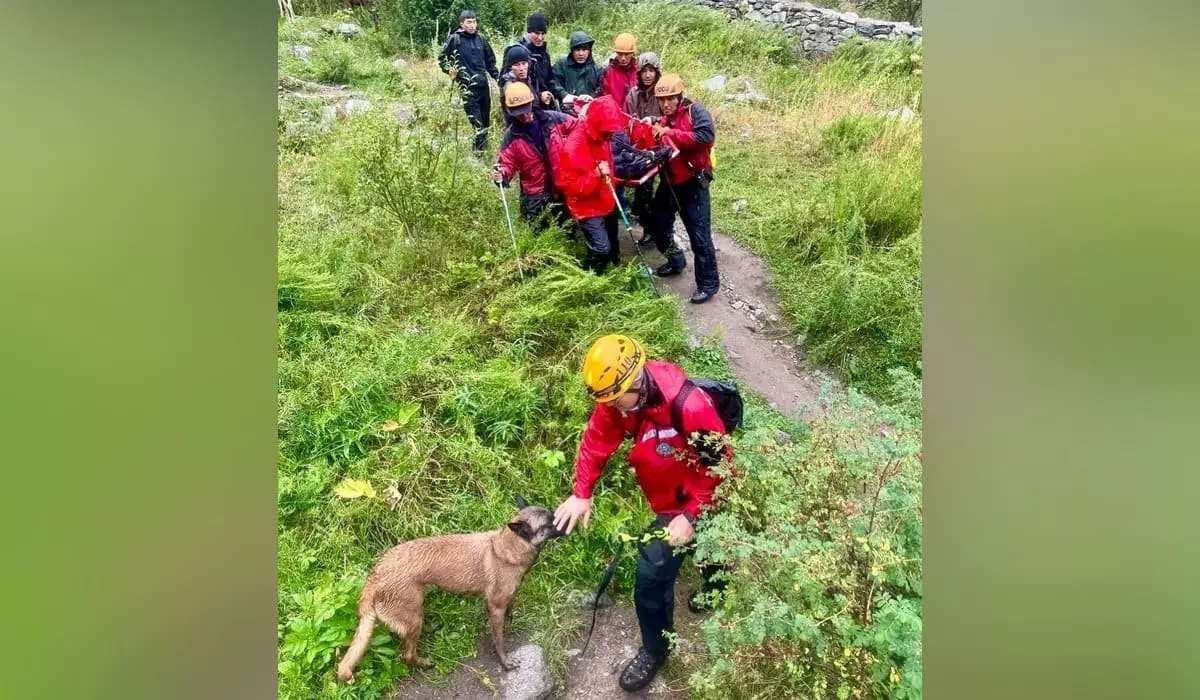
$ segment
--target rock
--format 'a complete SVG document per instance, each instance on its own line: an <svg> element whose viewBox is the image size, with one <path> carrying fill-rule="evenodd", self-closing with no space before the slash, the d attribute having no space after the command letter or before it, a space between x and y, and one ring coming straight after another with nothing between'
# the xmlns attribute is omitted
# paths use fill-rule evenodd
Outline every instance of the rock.
<svg viewBox="0 0 1200 700"><path fill-rule="evenodd" d="M580 599L580 607L586 610L591 610L593 606L594 592L589 592ZM607 591L600 595L599 603L597 607L601 609L609 607L614 603Z"/></svg>
<svg viewBox="0 0 1200 700"><path fill-rule="evenodd" d="M564 652L564 656L567 658L572 658L581 654L583 649L576 648L572 648L574 649L569 649Z"/></svg>
<svg viewBox="0 0 1200 700"><path fill-rule="evenodd" d="M748 208L748 201L745 199L737 199L732 205L732 211L735 213L739 213L743 211Z"/></svg>
<svg viewBox="0 0 1200 700"><path fill-rule="evenodd" d="M707 90L715 92L719 92L724 90L726 82L726 79L724 75L717 75L702 82L700 86Z"/></svg>
<svg viewBox="0 0 1200 700"><path fill-rule="evenodd" d="M506 672L502 682L503 688L501 696L504 700L542 700L550 695L554 688L554 681L546 665L544 651L539 645L526 644L509 653L509 661L517 666L514 670Z"/></svg>
<svg viewBox="0 0 1200 700"><path fill-rule="evenodd" d="M394 115L396 119L399 123L406 124L412 122L415 117L415 113L412 107L402 105L396 108Z"/></svg>
<svg viewBox="0 0 1200 700"><path fill-rule="evenodd" d="M816 32L820 30L821 26L814 22L807 25L805 29L810 32Z"/></svg>
<svg viewBox="0 0 1200 700"><path fill-rule="evenodd" d="M313 51L312 47L305 45L296 45L292 47L292 52L294 56L302 60L306 61L310 60Z"/></svg>
<svg viewBox="0 0 1200 700"><path fill-rule="evenodd" d="M337 26L337 31L343 38L356 38L362 35L363 31L359 25L352 23L342 23Z"/></svg>
<svg viewBox="0 0 1200 700"><path fill-rule="evenodd" d="M792 442L792 437L787 433L781 430L776 429L774 439L776 444L781 446Z"/></svg>
<svg viewBox="0 0 1200 700"><path fill-rule="evenodd" d="M726 95L726 100L742 104L763 104L769 101L768 97L764 94L756 90L752 87L748 86L744 92L738 93L731 93Z"/></svg>
<svg viewBox="0 0 1200 700"><path fill-rule="evenodd" d="M877 28L874 22L870 20L860 20L855 23L855 27L859 32L871 33Z"/></svg>
<svg viewBox="0 0 1200 700"><path fill-rule="evenodd" d="M849 38L855 35L856 31L852 28L846 28L839 32L840 36L845 38Z"/></svg>
<svg viewBox="0 0 1200 700"><path fill-rule="evenodd" d="M394 69L401 70L407 68L408 64L403 58L396 58L391 64Z"/></svg>
<svg viewBox="0 0 1200 700"><path fill-rule="evenodd" d="M859 19L859 14L852 12L848 12L841 15L841 18L845 21L851 23L856 23Z"/></svg>
<svg viewBox="0 0 1200 700"><path fill-rule="evenodd" d="M888 111L885 116L889 119L895 120L897 119L904 122L911 121L915 116L915 114L911 108L906 105L901 108Z"/></svg>
<svg viewBox="0 0 1200 700"><path fill-rule="evenodd" d="M341 105L341 112L348 117L356 113L369 111L372 106L370 102L364 99L350 99Z"/></svg>

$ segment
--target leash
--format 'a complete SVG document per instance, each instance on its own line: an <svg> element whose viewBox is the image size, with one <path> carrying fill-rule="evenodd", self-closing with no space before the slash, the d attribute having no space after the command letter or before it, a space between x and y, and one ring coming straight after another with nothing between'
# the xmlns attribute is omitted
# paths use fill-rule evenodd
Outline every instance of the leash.
<svg viewBox="0 0 1200 700"><path fill-rule="evenodd" d="M663 539L669 539L669 534L664 527L644 533L639 539L624 533L617 533L620 543L614 553L611 561L604 571L593 597L592 616L588 634L580 654L580 658L585 654L594 632L599 605L601 595L606 591L612 580L618 565L624 553L626 544L637 540L642 544L656 538Z"/></svg>

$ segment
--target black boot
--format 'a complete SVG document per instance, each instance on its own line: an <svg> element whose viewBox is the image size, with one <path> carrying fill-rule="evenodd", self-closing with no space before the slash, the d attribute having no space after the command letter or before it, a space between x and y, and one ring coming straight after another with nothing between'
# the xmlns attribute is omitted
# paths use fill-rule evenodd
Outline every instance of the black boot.
<svg viewBox="0 0 1200 700"><path fill-rule="evenodd" d="M658 671L665 662L665 657L658 658L642 647L631 661L627 664L619 677L619 686L627 692L635 692L644 688L652 682Z"/></svg>
<svg viewBox="0 0 1200 700"><path fill-rule="evenodd" d="M680 274L686 266L686 264L677 267L670 262L668 262L654 270L655 276L662 277L670 277Z"/></svg>
<svg viewBox="0 0 1200 700"><path fill-rule="evenodd" d="M644 232L642 236L636 241L636 244L641 247L649 247L654 245L653 237L649 232Z"/></svg>
<svg viewBox="0 0 1200 700"><path fill-rule="evenodd" d="M710 292L698 290L689 298L690 303L699 304L704 303L711 299L715 294L715 292Z"/></svg>

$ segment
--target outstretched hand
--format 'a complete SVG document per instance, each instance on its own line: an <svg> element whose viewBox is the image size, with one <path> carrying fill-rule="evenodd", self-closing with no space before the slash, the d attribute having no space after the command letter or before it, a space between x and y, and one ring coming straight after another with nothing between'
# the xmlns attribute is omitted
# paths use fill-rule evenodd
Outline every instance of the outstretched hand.
<svg viewBox="0 0 1200 700"><path fill-rule="evenodd" d="M590 520L590 514L591 498L585 499L572 495L563 502L555 511L554 525L559 530L568 534L572 532L577 522L582 518L582 526L586 529Z"/></svg>

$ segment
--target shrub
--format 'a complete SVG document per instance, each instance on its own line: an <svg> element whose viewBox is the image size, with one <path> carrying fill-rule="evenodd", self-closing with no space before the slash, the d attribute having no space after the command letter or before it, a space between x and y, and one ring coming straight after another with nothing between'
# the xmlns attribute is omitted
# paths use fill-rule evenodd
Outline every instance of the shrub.
<svg viewBox="0 0 1200 700"><path fill-rule="evenodd" d="M713 615L701 625L709 650L687 653L685 662L693 671L690 683L700 698L854 697L920 698L922 669L921 622L922 524L919 428L910 418L855 393L828 406L807 442L777 441L771 421L755 408L735 460L740 477L724 481L720 489L726 504L697 535L697 557L733 566L735 571Z"/></svg>

